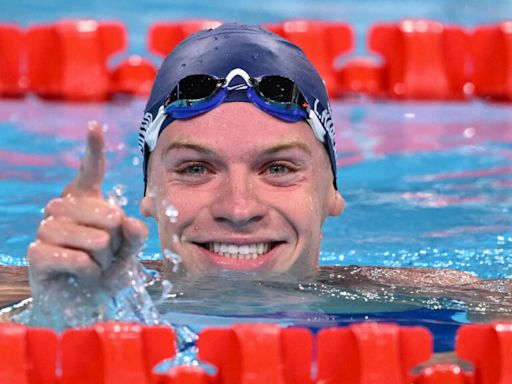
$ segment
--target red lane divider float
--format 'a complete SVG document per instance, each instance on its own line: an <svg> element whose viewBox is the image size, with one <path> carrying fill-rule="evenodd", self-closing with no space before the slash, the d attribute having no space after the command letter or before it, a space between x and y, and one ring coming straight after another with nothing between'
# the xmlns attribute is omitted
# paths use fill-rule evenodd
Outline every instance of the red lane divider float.
<svg viewBox="0 0 512 384"><path fill-rule="evenodd" d="M420 99L461 99L465 97L464 87L469 80L468 64L470 60L469 37L462 28L446 26L438 22L423 20L405 20L397 24L389 24L385 23L375 25L370 29L368 43L370 49L382 55L385 61L384 72L384 82L388 95L395 98Z"/></svg>
<svg viewBox="0 0 512 384"><path fill-rule="evenodd" d="M473 82L475 95L500 99L512 100L512 20L499 25L483 26L477 27L471 36L471 45L473 57Z"/></svg>
<svg viewBox="0 0 512 384"><path fill-rule="evenodd" d="M352 94L357 93L362 94L366 94L370 96L383 96L384 88L384 81L383 76L384 68L382 64L376 63L373 59L357 57L349 60L340 68L337 71L337 77L338 87L337 96L342 96L348 94Z"/></svg>
<svg viewBox="0 0 512 384"><path fill-rule="evenodd" d="M217 378L211 376L207 373L201 367L192 365L180 366L171 368L168 372L154 374L152 384L221 384L215 379Z"/></svg>
<svg viewBox="0 0 512 384"><path fill-rule="evenodd" d="M174 356L176 350L174 332L170 327L142 327L137 324L115 323L99 323L92 328L73 329L66 331L60 336L50 329L29 328L18 324L0 323L0 383L17 384L130 384L139 384L150 383L153 368L158 362Z"/></svg>
<svg viewBox="0 0 512 384"><path fill-rule="evenodd" d="M475 384L475 378L473 372L464 372L457 364L443 363L441 364L436 364L427 368L418 376L413 380L414 384Z"/></svg>
<svg viewBox="0 0 512 384"><path fill-rule="evenodd" d="M23 35L21 29L15 25L0 24L0 96L21 96L25 92L26 84L26 79L21 76L21 65L23 50Z"/></svg>
<svg viewBox="0 0 512 384"><path fill-rule="evenodd" d="M229 329L207 329L201 332L198 342L199 356L200 360L210 363L218 368L219 382L223 384L245 384L268 383L278 384L293 383L300 383L307 384L312 383L311 375L312 345L313 338L311 333L308 329L294 328L284 329L272 324L238 324Z"/></svg>
<svg viewBox="0 0 512 384"><path fill-rule="evenodd" d="M212 20L191 20L176 22L161 22L153 24L150 29L148 44L150 51L164 57L177 45L183 40L191 34L204 29L214 28L222 24L220 21Z"/></svg>
<svg viewBox="0 0 512 384"><path fill-rule="evenodd" d="M427 20L404 20L398 23L375 24L369 32L368 47L383 57L382 64L370 58L350 58L341 67L339 59L353 49L353 33L350 25L345 23L310 20L291 20L264 26L299 45L324 78L330 96L335 97L355 92L378 96L406 99L464 99L473 95L502 100L512 100L512 21L496 25L476 27L472 34L461 28ZM22 96L27 90L43 97L70 100L105 100L114 93L123 93L147 95L157 71L153 63L137 55L123 60L113 71L108 68L108 60L115 54L124 50L126 45L126 29L121 22L86 20L64 20L52 24L31 26L25 33L16 25L0 24L0 96ZM218 26L221 22L213 20L186 20L188 21L156 23L151 27L148 38L149 50L162 56L166 55L181 41L193 32Z"/></svg>
<svg viewBox="0 0 512 384"><path fill-rule="evenodd" d="M133 55L121 62L119 66L112 72L111 79L112 84L111 88L111 92L116 93L124 93L145 96L149 95L157 72L156 67L149 61L138 55Z"/></svg>
<svg viewBox="0 0 512 384"><path fill-rule="evenodd" d="M410 372L412 368L431 357L433 346L432 337L427 329L419 327L400 327L394 324L362 323L343 328L326 329L319 332L318 339L318 383L327 384L341 384L345 383L362 384L381 384L385 378L386 384L405 384L410 382L411 377Z"/></svg>
<svg viewBox="0 0 512 384"><path fill-rule="evenodd" d="M113 22L89 20L67 20L48 25L34 26L28 29L26 37L27 43L28 75L31 90L42 97L55 98L62 98L68 100L105 100L110 96L111 90L110 75L107 66L108 59L114 54L124 50L126 43L126 34L124 25L118 22Z"/></svg>
<svg viewBox="0 0 512 384"><path fill-rule="evenodd" d="M338 70L336 62L339 58L353 49L353 32L351 27L348 23L311 20L290 20L282 23L274 24L264 24L263 26L275 33L291 41L300 47L319 72L326 84L329 95L333 97L340 95L344 90L338 80Z"/></svg>
<svg viewBox="0 0 512 384"><path fill-rule="evenodd" d="M66 330L62 337L62 373L61 384L115 384L119 383L128 384L142 384L150 382L153 367L162 360L173 357L176 351L173 331L167 327L143 327L137 324L113 323L99 323L94 328Z"/></svg>
<svg viewBox="0 0 512 384"><path fill-rule="evenodd" d="M99 323L95 327L67 330L61 336L48 329L29 328L21 325L4 323L0 324L0 383L19 384L136 384L254 384L258 383L291 384L503 384L512 382L512 323L502 323L462 326L457 334L456 350L458 357L471 362L476 369L468 373L454 363L426 364L432 354L432 336L425 327L402 327L393 324L375 323L358 323L348 327L323 329L316 338L316 349L312 332L303 328L284 328L270 324L237 324L229 328L211 328L201 331L198 342L198 358L213 365L217 370L215 377L196 365L174 366L167 372L153 373L153 368L160 362L174 357L176 352L175 337L172 328L157 326L145 327L131 323ZM428 365L415 374L410 371L422 363Z"/></svg>
<svg viewBox="0 0 512 384"><path fill-rule="evenodd" d="M57 350L57 336L53 331L48 329L28 328L18 324L1 323L0 326L0 383L19 384L30 384L34 383L43 384L52 384L56 383Z"/></svg>
<svg viewBox="0 0 512 384"><path fill-rule="evenodd" d="M467 360L473 364L475 368L476 382L479 384L499 384L512 383L512 323L493 323L495 324L472 325L466 325L460 328L457 334L456 345L456 351L459 358Z"/></svg>

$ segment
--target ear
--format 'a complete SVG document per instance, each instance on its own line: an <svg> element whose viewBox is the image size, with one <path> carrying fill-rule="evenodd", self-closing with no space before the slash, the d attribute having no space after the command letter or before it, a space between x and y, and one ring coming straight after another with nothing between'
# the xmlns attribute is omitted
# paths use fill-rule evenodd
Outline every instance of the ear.
<svg viewBox="0 0 512 384"><path fill-rule="evenodd" d="M345 202L343 198L340 193L336 190L335 190L333 186L332 191L329 200L328 212L330 216L337 216L341 214L344 210L345 206Z"/></svg>
<svg viewBox="0 0 512 384"><path fill-rule="evenodd" d="M154 206L153 201L153 197L146 195L142 200L140 206L140 211L144 217L155 217Z"/></svg>

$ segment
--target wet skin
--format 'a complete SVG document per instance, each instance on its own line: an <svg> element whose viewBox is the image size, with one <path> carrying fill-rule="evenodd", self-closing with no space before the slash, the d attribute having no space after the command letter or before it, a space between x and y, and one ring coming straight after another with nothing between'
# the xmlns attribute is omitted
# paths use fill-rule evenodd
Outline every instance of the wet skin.
<svg viewBox="0 0 512 384"><path fill-rule="evenodd" d="M306 122L289 123L270 116L249 103L226 103L204 115L188 120L176 121L162 133L149 162L149 180L147 194L141 203L142 214L156 218L162 249L169 249L181 256L187 271L192 274L204 274L217 269L251 272L263 276L288 272L296 276L310 275L317 269L320 246L322 225L327 216L341 214L345 203L334 187L327 153ZM165 213L168 206L174 206L179 213L174 223Z"/></svg>

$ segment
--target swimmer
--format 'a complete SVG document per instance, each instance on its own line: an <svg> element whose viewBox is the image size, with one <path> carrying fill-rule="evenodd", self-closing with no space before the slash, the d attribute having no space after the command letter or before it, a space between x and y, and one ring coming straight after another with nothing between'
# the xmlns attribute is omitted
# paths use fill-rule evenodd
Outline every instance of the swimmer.
<svg viewBox="0 0 512 384"><path fill-rule="evenodd" d="M204 276L213 271L224 270L253 275L264 278L283 274L301 279L317 274L323 223L327 217L340 215L346 207L336 180L335 139L327 93L321 77L297 46L261 28L236 24L225 24L217 28L192 35L175 48L164 61L155 80L140 129L140 143L143 155L144 195L140 208L143 215L156 220L162 250L168 250L181 256L187 276ZM114 295L136 263L136 258L149 233L143 221L127 216L120 207L111 204L100 193L105 170L104 139L100 125L94 121L89 126L85 156L77 176L65 189L62 196L48 203L35 240L26 252L30 267L30 285L35 302L63 276L86 286L102 285ZM385 274L386 268L356 267L325 268L351 279L355 276L391 284L432 285L444 286L477 283L479 278L462 272L430 269L400 268Z"/></svg>

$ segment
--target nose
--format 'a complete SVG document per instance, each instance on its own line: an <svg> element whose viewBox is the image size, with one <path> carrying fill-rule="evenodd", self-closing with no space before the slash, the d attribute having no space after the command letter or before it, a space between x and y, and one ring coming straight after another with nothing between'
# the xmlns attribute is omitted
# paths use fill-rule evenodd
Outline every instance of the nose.
<svg viewBox="0 0 512 384"><path fill-rule="evenodd" d="M228 225L233 228L241 228L246 227L263 220L269 207L260 200L252 182L251 184L250 178L246 173L242 171L231 172L218 191L210 207L211 213L213 218L216 222Z"/></svg>

